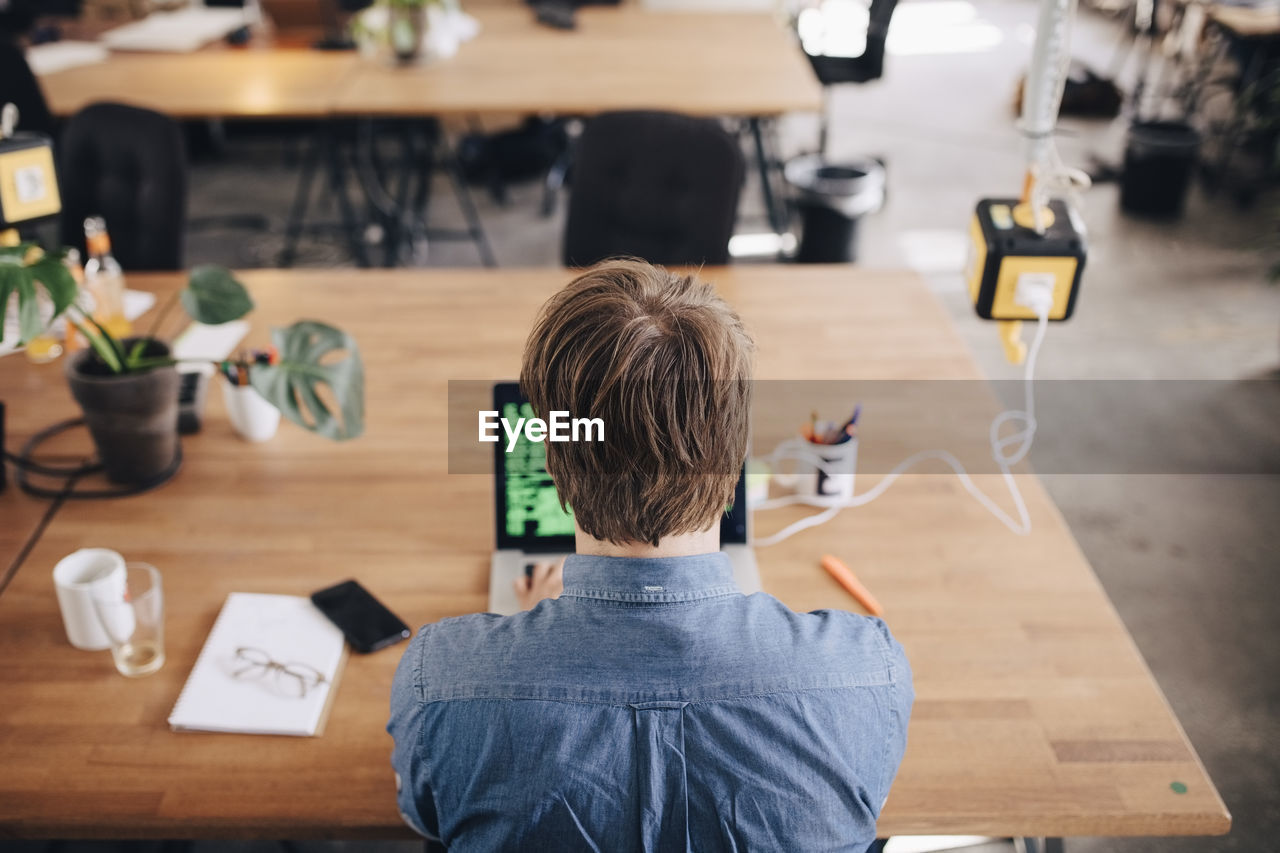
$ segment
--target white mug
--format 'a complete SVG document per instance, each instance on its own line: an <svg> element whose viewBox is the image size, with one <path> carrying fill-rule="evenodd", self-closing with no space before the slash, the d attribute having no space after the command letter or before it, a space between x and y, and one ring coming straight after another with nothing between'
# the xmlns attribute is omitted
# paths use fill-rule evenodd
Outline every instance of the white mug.
<svg viewBox="0 0 1280 853"><path fill-rule="evenodd" d="M229 419L237 433L246 440L252 442L260 442L268 440L273 437L279 426L281 415L280 411L270 403L252 386L234 386L225 381L220 383L223 391L225 406Z"/></svg>
<svg viewBox="0 0 1280 853"><path fill-rule="evenodd" d="M791 486L797 493L822 502L843 502L853 498L856 469L858 439L852 438L838 444L829 445L811 442L803 438L793 438L781 443L772 455L775 460L790 459L795 460L794 472L778 478L780 483Z"/></svg>
<svg viewBox="0 0 1280 853"><path fill-rule="evenodd" d="M76 648L95 651L110 648L110 641L93 606L94 590L123 593L126 581L125 562L120 553L100 548L87 548L78 550L59 561L52 573L57 598L69 642Z"/></svg>

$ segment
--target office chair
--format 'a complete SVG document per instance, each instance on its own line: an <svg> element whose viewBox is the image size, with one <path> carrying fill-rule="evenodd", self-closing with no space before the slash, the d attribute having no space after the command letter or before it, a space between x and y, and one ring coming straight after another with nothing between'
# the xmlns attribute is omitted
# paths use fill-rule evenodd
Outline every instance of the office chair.
<svg viewBox="0 0 1280 853"><path fill-rule="evenodd" d="M11 39L24 35L32 28L38 13L32 0L0 0L0 38Z"/></svg>
<svg viewBox="0 0 1280 853"><path fill-rule="evenodd" d="M186 220L187 166L184 140L177 122L157 112L118 104L102 103L85 107L68 121L62 140L60 155L60 187L62 195L61 238L64 245L84 247L83 221L87 216L100 215L106 219L115 256L125 270L175 270L183 268L183 245Z"/></svg>
<svg viewBox="0 0 1280 853"><path fill-rule="evenodd" d="M52 136L54 132L54 121L37 80L27 64L23 50L13 41L0 35L0 105L13 102L19 111L19 130L39 132Z"/></svg>
<svg viewBox="0 0 1280 853"><path fill-rule="evenodd" d="M886 40L892 16L898 0L871 0L868 10L868 21L864 52L860 55L850 57L806 54L819 81L825 89L835 85L847 83L865 83L879 78L883 75ZM824 108L820 135L820 151L826 151L828 116Z"/></svg>
<svg viewBox="0 0 1280 853"><path fill-rule="evenodd" d="M588 121L577 144L563 249L563 262L568 266L587 266L608 257L626 255L661 264L725 264L728 260L728 242L733 230L746 165L737 142L717 121L662 112L637 111L604 113Z"/></svg>

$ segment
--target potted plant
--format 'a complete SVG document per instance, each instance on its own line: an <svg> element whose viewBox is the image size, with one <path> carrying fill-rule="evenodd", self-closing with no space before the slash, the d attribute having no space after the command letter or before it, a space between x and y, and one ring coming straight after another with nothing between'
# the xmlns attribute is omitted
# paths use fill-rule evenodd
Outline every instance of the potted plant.
<svg viewBox="0 0 1280 853"><path fill-rule="evenodd" d="M156 332L178 302L195 321L215 325L242 318L255 307L247 291L228 270L210 265L193 269L186 286L161 307L147 335L118 339L94 319L81 298L80 289L63 261L64 252L46 253L33 243L0 248L0 313L16 292L20 344L39 336L57 317L64 317L89 344L68 359L66 373L73 396L80 406L108 477L115 482L138 483L153 480L172 465L177 455L178 360ZM287 327L272 329L272 345L278 356L269 363L246 364L248 384L283 415L304 428L334 440L352 439L363 432L363 368L356 342L343 331L319 321L301 320ZM329 356L343 350L346 356L336 361ZM215 362L224 371L234 362Z"/></svg>

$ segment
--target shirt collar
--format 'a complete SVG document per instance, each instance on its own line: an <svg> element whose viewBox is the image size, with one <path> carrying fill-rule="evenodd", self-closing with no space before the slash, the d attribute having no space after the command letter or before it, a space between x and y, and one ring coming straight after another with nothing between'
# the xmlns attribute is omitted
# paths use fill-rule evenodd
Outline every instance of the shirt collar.
<svg viewBox="0 0 1280 853"><path fill-rule="evenodd" d="M723 551L689 556L657 558L610 557L572 554L567 557L564 566L564 596L582 598L644 603L661 603L697 600L739 593L732 576L732 564Z"/></svg>

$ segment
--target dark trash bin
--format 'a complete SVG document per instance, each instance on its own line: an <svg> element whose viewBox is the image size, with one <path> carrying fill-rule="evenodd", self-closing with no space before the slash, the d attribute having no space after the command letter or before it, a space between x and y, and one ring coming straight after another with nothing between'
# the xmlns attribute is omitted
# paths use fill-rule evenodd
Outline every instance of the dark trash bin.
<svg viewBox="0 0 1280 853"><path fill-rule="evenodd" d="M815 153L791 159L785 166L784 175L792 191L794 204L801 216L801 240L795 260L801 263L847 263L855 261L857 256L857 224L862 217L879 209L883 204L885 193L885 169L877 160L866 159L830 162Z"/></svg>
<svg viewBox="0 0 1280 853"><path fill-rule="evenodd" d="M1198 161L1200 134L1187 123L1178 121L1134 122L1129 131L1126 144L1120 195L1122 210L1136 214L1160 218L1176 218L1182 214L1188 190Z"/></svg>

